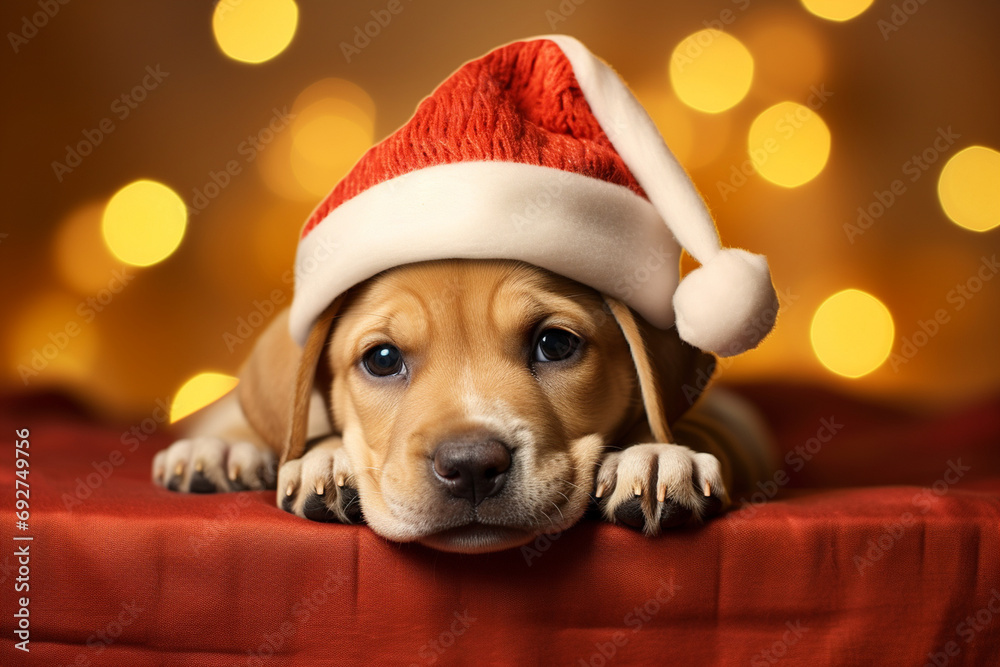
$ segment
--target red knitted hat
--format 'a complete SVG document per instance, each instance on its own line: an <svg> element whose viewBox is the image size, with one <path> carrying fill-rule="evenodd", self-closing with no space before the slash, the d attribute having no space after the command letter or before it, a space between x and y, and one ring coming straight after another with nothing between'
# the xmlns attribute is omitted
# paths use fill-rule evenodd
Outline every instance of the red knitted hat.
<svg viewBox="0 0 1000 667"><path fill-rule="evenodd" d="M313 322L340 293L388 268L414 262L452 258L521 260L566 276L624 301L651 323L664 329L676 323L681 338L701 349L727 356L752 348L769 332L778 305L764 257L721 247L713 221L696 189L663 141L651 120L618 76L574 38L558 35L511 43L461 67L420 104L406 125L369 150L313 212L303 230L296 263L296 288L289 322L293 338L303 343ZM703 265L678 284L681 245Z"/></svg>

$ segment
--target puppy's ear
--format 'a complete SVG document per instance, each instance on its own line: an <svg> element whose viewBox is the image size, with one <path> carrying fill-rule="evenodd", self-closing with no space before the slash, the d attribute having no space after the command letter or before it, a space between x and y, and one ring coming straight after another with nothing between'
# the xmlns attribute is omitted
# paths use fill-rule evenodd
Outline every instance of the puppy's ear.
<svg viewBox="0 0 1000 667"><path fill-rule="evenodd" d="M675 327L665 330L654 328L622 302L605 295L604 299L625 337L637 372L643 404L652 434L660 442L667 443L674 442L669 425L676 422L696 401L707 385L715 369L715 358L681 340Z"/></svg>
<svg viewBox="0 0 1000 667"><path fill-rule="evenodd" d="M318 363L329 339L333 321L343 301L343 295L335 300L323 313L312 327L302 352L296 372L290 430L286 445L279 463L299 458L304 454L308 428L310 399L315 383Z"/></svg>
<svg viewBox="0 0 1000 667"><path fill-rule="evenodd" d="M310 397L314 386L318 361L328 340L332 322L342 300L338 298L314 324L304 346L300 347L290 336L288 328L288 310L281 312L258 339L251 355L241 370L238 394L241 406L249 423L274 451L282 453L281 462L301 457L304 449L308 425Z"/></svg>

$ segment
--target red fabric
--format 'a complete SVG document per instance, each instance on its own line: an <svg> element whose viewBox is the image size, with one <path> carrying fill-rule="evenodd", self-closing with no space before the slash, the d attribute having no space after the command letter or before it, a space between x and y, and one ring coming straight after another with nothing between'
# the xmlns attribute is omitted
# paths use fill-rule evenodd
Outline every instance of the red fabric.
<svg viewBox="0 0 1000 667"><path fill-rule="evenodd" d="M642 196L646 196L594 117L578 85L568 60L553 41L536 40L509 44L461 67L419 105L413 117L401 128L368 151L311 215L302 232L303 238L336 207L378 183L425 167L465 161L502 161L554 167L626 186Z"/></svg>
<svg viewBox="0 0 1000 667"><path fill-rule="evenodd" d="M841 425L798 472L789 467L773 501L712 521L700 529L679 531L651 540L627 529L587 520L537 549L467 557L385 542L366 528L307 522L277 510L272 492L199 496L174 494L149 482L150 458L171 436L158 431L133 453L122 440L123 428L107 428L27 402L0 409L9 447L2 470L4 550L0 571L4 597L1 665L315 665L362 664L771 665L962 665L1000 665L1000 399L944 416L924 417L803 388L774 386L742 390L763 407L785 452L807 444L827 422ZM30 535L30 655L13 649L16 563L10 534ZM31 530L13 530L13 430L30 427Z"/></svg>

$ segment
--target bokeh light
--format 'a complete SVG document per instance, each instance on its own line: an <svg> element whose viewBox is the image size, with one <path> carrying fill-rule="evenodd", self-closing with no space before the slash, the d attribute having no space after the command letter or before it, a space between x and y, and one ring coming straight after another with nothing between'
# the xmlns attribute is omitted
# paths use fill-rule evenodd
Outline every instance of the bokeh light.
<svg viewBox="0 0 1000 667"><path fill-rule="evenodd" d="M886 360L891 350L894 339L894 326L892 317L887 307L875 297L859 289L847 289L830 296L819 306L813 317L810 330L810 338L814 353L824 366L837 374L851 378L858 378L874 371Z"/></svg>
<svg viewBox="0 0 1000 667"><path fill-rule="evenodd" d="M375 106L370 96L357 85L343 79L327 78L316 82L301 92L294 102L292 111L295 115L290 131L278 134L275 140L261 156L259 163L261 177L272 191L288 199L312 202L328 193L372 144L374 139Z"/></svg>
<svg viewBox="0 0 1000 667"><path fill-rule="evenodd" d="M808 11L817 16L828 20L840 22L849 20L863 13L867 8L873 4L874 0L802 0L802 3Z"/></svg>
<svg viewBox="0 0 1000 667"><path fill-rule="evenodd" d="M229 375L213 372L202 372L187 380L178 391L171 404L170 417L170 422L173 423L195 412L217 400L234 389L238 384L238 378Z"/></svg>
<svg viewBox="0 0 1000 667"><path fill-rule="evenodd" d="M101 226L104 203L91 203L78 207L62 220L56 231L52 248L53 262L57 273L65 285L81 295L93 294L107 287L113 276L114 271L123 265L109 251L102 238Z"/></svg>
<svg viewBox="0 0 1000 667"><path fill-rule="evenodd" d="M967 229L981 232L990 230L1000 225L1000 152L984 146L971 146L957 153L948 160L941 172L938 182L938 196L942 207L947 216L958 225Z"/></svg>
<svg viewBox="0 0 1000 667"><path fill-rule="evenodd" d="M818 114L805 105L787 101L769 107L755 118L749 131L748 148L750 158L757 172L767 180L784 187L796 187L813 179L822 171L829 157L831 138L830 131Z"/></svg>
<svg viewBox="0 0 1000 667"><path fill-rule="evenodd" d="M128 264L136 266L149 266L157 263L171 255L181 242L186 228L187 214L185 203L177 193L163 184L148 180L138 180L120 189L107 204L102 221L102 233L106 245L117 258Z"/></svg>
<svg viewBox="0 0 1000 667"><path fill-rule="evenodd" d="M87 381L94 371L94 366L99 348L98 311L85 301L59 291L49 291L32 296L24 310L13 318L13 325L8 334L8 357L19 379L29 388L66 382Z"/></svg>
<svg viewBox="0 0 1000 667"><path fill-rule="evenodd" d="M294 0L220 0L216 5L212 20L213 33L220 48L229 58L248 63L260 63L270 60L286 49L295 34L298 17L298 8Z"/></svg>
<svg viewBox="0 0 1000 667"><path fill-rule="evenodd" d="M752 83L754 68L753 58L745 46L733 36L710 28L689 35L677 45L670 57L669 72L673 88L679 98L686 104L700 111L711 113L717 113L733 107L745 97Z"/></svg>
<svg viewBox="0 0 1000 667"><path fill-rule="evenodd" d="M317 103L305 110L293 129L293 144L291 158L292 170L299 183L310 193L320 197L326 195L349 170L372 144L372 134L366 127L355 120L339 114L324 103Z"/></svg>

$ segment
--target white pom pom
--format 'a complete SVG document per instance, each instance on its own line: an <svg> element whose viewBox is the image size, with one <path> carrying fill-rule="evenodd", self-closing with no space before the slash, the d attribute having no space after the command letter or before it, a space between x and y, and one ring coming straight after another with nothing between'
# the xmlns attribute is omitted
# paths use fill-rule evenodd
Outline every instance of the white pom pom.
<svg viewBox="0 0 1000 667"><path fill-rule="evenodd" d="M681 339L698 348L724 357L733 356L755 347L772 329L777 315L778 303L766 259L762 256L738 249L723 249L705 264L688 274L677 287L673 299L676 325Z"/></svg>

